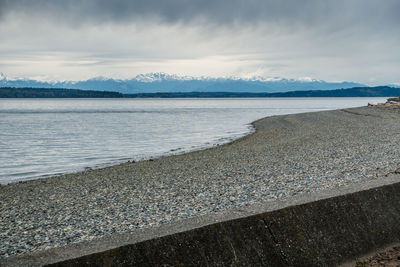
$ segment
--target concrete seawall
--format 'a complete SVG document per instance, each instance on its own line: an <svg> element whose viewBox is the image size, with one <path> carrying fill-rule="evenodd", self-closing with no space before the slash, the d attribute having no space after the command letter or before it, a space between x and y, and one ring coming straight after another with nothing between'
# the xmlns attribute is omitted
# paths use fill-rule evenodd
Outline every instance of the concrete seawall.
<svg viewBox="0 0 400 267"><path fill-rule="evenodd" d="M247 216L229 213L227 221L207 216L200 221L190 220L182 225L176 224L132 236L122 235L111 240L102 239L51 250L27 256L10 259L5 265L16 265L83 266L121 266L125 265L144 266L218 266L332 266L354 259L375 250L400 241L400 188L399 175L395 174L390 180L377 187L373 185L365 186L366 190L355 192L353 188L344 194L309 202L303 198L290 203L281 203L269 211ZM247 212L251 214L260 211L260 207ZM219 222L209 224L211 220ZM286 205L290 206L274 209Z"/></svg>

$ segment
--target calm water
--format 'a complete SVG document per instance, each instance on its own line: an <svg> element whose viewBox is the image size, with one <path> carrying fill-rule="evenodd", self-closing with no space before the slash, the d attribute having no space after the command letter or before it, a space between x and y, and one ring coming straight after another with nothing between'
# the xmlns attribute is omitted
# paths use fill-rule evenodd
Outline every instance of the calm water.
<svg viewBox="0 0 400 267"><path fill-rule="evenodd" d="M255 99L246 99L4 99L0 101L0 180L1 184L45 176L82 170L86 167L99 167L130 160L137 160L198 149L228 142L233 138L237 138L251 131L250 122L266 116L362 106L371 103L385 102L385 98L331 98Z"/></svg>

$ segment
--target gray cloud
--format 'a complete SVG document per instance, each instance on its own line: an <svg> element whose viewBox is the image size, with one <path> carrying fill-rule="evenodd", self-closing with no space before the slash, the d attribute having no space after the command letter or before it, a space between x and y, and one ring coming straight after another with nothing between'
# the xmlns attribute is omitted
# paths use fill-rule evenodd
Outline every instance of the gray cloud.
<svg viewBox="0 0 400 267"><path fill-rule="evenodd" d="M268 23L299 26L313 26L328 25L332 26L339 25L373 25L392 28L399 26L400 18L397 14L400 10L400 1L396 0L357 0L249 0L245 1L241 0L137 0L88 0L84 1L70 0L0 0L0 10L3 17L11 14L22 13L39 17L78 25L84 23L118 23L130 21L158 19L163 22L170 23L194 23L199 21L222 25L231 24L247 24L251 23L258 24Z"/></svg>
<svg viewBox="0 0 400 267"><path fill-rule="evenodd" d="M43 75L72 79L87 78L94 75L131 77L140 72L157 71L193 75L233 75L245 73L254 73L267 76L299 77L303 76L331 80L352 80L367 83L382 83L399 82L400 54L398 50L400 21L400 1L396 0L199 0L88 0L82 1L62 0L0 0L0 71L16 76Z"/></svg>

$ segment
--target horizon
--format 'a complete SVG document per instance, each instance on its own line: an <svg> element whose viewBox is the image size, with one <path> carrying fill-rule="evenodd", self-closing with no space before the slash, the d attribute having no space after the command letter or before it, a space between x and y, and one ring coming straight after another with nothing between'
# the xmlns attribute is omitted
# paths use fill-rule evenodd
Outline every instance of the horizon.
<svg viewBox="0 0 400 267"><path fill-rule="evenodd" d="M40 81L82 81L99 77L126 80L144 73L161 72L181 76L220 78L235 77L245 79L249 77L280 77L288 79L313 79L331 82L354 82L371 86L380 85L400 84L400 52L397 48L400 38L397 33L400 23L397 12L400 8L400 2L393 0L382 2L376 0L326 1L322 3L316 0L294 1L253 0L246 3L236 0L227 4L221 0L181 2L176 0L164 1L120 0L112 3L100 0L90 0L82 2L72 0L60 1L37 0L34 4L23 0L8 1L0 0L0 32L2 39L0 46L0 70L10 77L32 79Z"/></svg>

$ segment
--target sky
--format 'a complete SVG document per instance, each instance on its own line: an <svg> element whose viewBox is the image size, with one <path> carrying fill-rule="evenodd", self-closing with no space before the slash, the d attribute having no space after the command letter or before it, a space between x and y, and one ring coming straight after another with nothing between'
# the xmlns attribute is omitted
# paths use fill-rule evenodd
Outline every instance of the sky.
<svg viewBox="0 0 400 267"><path fill-rule="evenodd" d="M300 79L312 78L328 81L353 81L371 85L400 83L400 1L396 0L194 0L46 0L0 0L0 71L11 77L33 78L40 80L82 80L99 76L123 79L131 78L141 73L160 72L180 75L222 77L234 76L239 77L280 77Z"/></svg>

